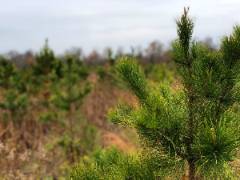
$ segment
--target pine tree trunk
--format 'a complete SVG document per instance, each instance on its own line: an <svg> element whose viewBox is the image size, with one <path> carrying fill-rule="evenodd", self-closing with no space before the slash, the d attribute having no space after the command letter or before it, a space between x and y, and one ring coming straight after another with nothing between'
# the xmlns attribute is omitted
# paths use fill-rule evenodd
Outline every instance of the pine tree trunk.
<svg viewBox="0 0 240 180"><path fill-rule="evenodd" d="M74 163L75 161L74 144L75 138L73 127L74 126L73 121L73 115L75 108L74 110L74 105L72 104L70 105L69 118L69 126L70 126L69 128L71 141L70 144L70 159L71 163Z"/></svg>
<svg viewBox="0 0 240 180"><path fill-rule="evenodd" d="M195 168L195 163L193 161L189 161L191 162L188 162L189 166L189 180L195 180L196 178L195 179L196 175Z"/></svg>
<svg viewBox="0 0 240 180"><path fill-rule="evenodd" d="M192 95L191 94L191 90L188 92L190 92L188 104L189 112L188 129L188 137L189 135L187 142L186 141L188 156L189 174L189 180L195 180L195 164L193 156L192 146L194 139L194 135L195 125L196 125L194 121L194 114L193 110L194 106L194 99Z"/></svg>

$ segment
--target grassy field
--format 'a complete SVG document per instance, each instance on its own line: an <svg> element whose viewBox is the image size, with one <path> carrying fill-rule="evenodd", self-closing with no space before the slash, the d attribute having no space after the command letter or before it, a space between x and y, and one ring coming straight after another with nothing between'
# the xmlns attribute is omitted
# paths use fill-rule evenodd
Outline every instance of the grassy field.
<svg viewBox="0 0 240 180"><path fill-rule="evenodd" d="M38 69L42 65L32 65L22 69L7 61L2 59L0 100L1 104L0 117L1 115L0 132L1 139L0 148L1 157L0 162L1 169L0 174L3 179L18 179L57 178L64 177L69 173L69 169L83 157L90 155L98 149L114 146L123 151L131 153L137 150L139 142L136 134L133 129L114 125L107 120L107 112L121 102L125 102L138 107L138 99L124 86L114 70L114 66L107 63L105 65L89 66L82 64L75 64L69 60L71 68L78 68L69 72L67 68L61 77L57 77L56 72L52 69L47 72L43 72L39 73ZM168 82L174 84L174 74L165 63L159 65L146 65L146 71L150 81L154 83L161 81ZM75 107L74 111L68 108L55 106L56 103L67 103L60 101L62 97L67 97L68 93L73 97L78 89L82 89L87 86L91 87L89 92L85 95L72 103ZM74 89L66 89L69 83L69 76L76 76L74 82ZM44 58L48 58L49 54L45 52ZM67 59L63 66L67 66ZM73 145L72 149L68 147Z"/></svg>

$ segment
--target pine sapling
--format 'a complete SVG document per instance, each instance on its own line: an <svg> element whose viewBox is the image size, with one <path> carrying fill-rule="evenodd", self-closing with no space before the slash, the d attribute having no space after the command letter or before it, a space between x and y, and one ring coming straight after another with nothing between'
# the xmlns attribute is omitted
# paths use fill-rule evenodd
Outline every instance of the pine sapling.
<svg viewBox="0 0 240 180"><path fill-rule="evenodd" d="M188 15L188 9L184 9L184 13L177 22L177 28L178 38L173 45L173 59L176 64L183 88L176 90L165 85L155 86L147 81L143 72L134 59L130 57L124 57L120 59L117 65L117 70L133 92L139 98L139 107L133 107L126 105L120 105L117 109L110 112L110 118L113 122L118 123L135 128L143 142L144 148L151 149L158 154L160 165L155 168L170 170L173 176L174 172L173 167L175 167L175 171L181 169L183 174L185 171L185 164L188 164L189 179L193 180L199 178L230 178L231 175L236 177L229 164L235 157L239 144L240 137L239 134L240 124L239 100L240 96L238 76L240 67L240 27L236 26L232 35L223 39L221 46L218 50L213 51L202 44L192 41L194 23Z"/></svg>
<svg viewBox="0 0 240 180"><path fill-rule="evenodd" d="M78 142L79 141L75 139L76 137L75 133L76 129L76 117L77 109L81 106L83 98L90 92L90 86L82 81L80 80L82 79L81 72L81 68L77 63L75 60L70 57L67 57L67 59L64 65L64 70L63 68L64 76L64 77L53 83L53 95L51 99L51 100L56 107L66 112L66 117L67 121L65 122L67 125L68 130L67 131L66 137L68 142L64 142L60 143L63 144L67 146L68 153L70 161L71 162L75 162L77 154L76 151L77 150L75 146Z"/></svg>
<svg viewBox="0 0 240 180"><path fill-rule="evenodd" d="M51 73L55 66L56 62L56 58L54 53L49 47L48 43L48 39L47 38L43 47L39 53L36 57L36 63L34 67L34 73L37 75L49 75L47 74Z"/></svg>

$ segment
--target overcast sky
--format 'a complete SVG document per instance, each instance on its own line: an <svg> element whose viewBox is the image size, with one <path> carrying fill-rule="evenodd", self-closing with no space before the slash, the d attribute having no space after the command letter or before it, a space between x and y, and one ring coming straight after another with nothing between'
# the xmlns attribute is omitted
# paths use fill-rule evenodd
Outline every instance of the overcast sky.
<svg viewBox="0 0 240 180"><path fill-rule="evenodd" d="M190 6L190 14L194 17L195 25L194 38L201 39L207 37L212 37L216 43L222 36L231 32L233 25L240 23L240 0L20 0L0 0L1 4L0 9L0 52L5 52L12 49L22 52L28 49L36 51L43 45L44 39L48 37L52 48L59 53L72 47L81 47L87 52L93 49L101 50L107 46L115 48L120 46L127 50L132 46L139 46L145 47L150 41L157 40L162 42L166 45L176 37L175 19L179 17L182 11L184 6Z"/></svg>

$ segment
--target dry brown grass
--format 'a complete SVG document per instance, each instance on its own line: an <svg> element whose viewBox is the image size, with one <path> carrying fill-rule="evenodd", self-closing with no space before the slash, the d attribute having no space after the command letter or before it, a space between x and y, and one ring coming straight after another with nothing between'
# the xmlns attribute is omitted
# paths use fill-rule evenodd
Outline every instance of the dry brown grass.
<svg viewBox="0 0 240 180"><path fill-rule="evenodd" d="M65 175L65 171L69 166L68 162L64 153L58 146L54 146L59 137L61 137L65 129L61 125L54 122L45 124L39 122L39 118L40 114L49 110L47 107L40 105L43 101L47 100L50 96L48 88L44 88L41 92L31 97L31 106L28 107L27 113L23 117L23 122L16 126L8 122L5 126L1 121L0 124L0 179L37 179L47 177L54 177L56 178ZM134 133L132 133L130 129L127 134L120 128L113 125L106 120L106 115L108 110L118 104L120 101L135 105L138 103L135 97L128 91L120 89L108 82L99 82L97 76L94 74L90 76L90 81L94 84L92 91L85 100L81 109L81 113L90 123L95 125L100 133L100 146L105 147L111 146L113 145L122 150L127 151L134 151L136 147L136 143L129 140L136 138ZM3 117L4 112L0 111L0 117ZM2 97L2 93L0 93L0 97Z"/></svg>

